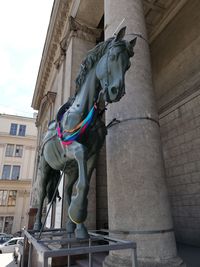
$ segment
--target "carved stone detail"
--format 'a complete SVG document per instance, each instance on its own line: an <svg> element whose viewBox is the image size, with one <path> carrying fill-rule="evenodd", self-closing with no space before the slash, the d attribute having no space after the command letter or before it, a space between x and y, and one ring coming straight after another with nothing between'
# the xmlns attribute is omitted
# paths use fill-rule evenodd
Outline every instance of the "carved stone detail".
<svg viewBox="0 0 200 267"><path fill-rule="evenodd" d="M55 67L58 69L64 59L66 52L67 48L72 37L76 37L95 43L98 38L100 37L101 33L102 30L100 29L91 28L88 26L84 24L83 24L72 17L69 17L68 22L68 28L67 33L66 33L64 38L61 40L60 45L60 53L58 57L54 63Z"/></svg>
<svg viewBox="0 0 200 267"><path fill-rule="evenodd" d="M176 14L183 6L188 0L167 0L169 1L163 0L143 0L144 13L145 17L148 34L150 43L151 43L162 30Z"/></svg>
<svg viewBox="0 0 200 267"><path fill-rule="evenodd" d="M55 92L48 91L46 95L45 95L41 101L40 106L40 108L37 116L36 123L37 128L38 126L42 116L42 113L43 115L45 111L47 106L50 104L54 103L55 101L55 100L57 93Z"/></svg>

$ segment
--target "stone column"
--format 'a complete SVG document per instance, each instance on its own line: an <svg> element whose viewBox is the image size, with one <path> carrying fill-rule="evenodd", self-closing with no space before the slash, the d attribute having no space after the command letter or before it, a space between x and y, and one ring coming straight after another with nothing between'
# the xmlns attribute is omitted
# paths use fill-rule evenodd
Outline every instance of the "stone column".
<svg viewBox="0 0 200 267"><path fill-rule="evenodd" d="M142 35L144 39L138 37L135 49L135 55L132 59L132 65L126 76L126 96L119 102L109 106L106 119L108 124L114 118L120 119L121 123L115 124L108 130L107 145L108 204L109 222L109 229L114 236L118 238L132 240L137 242L137 253L139 262L139 266L146 266L150 267L159 266L173 267L174 266L181 266L182 260L177 255L170 208L166 186L165 182L163 161L160 138L160 132L152 83L149 49L147 38L145 22L141 0L105 0L105 34L106 38L111 37L119 24L125 17L125 20L122 26L127 26L126 35L125 39L133 39L132 33L138 33ZM118 252L110 252L109 256L105 259L104 266L131 266L129 254L126 250Z"/></svg>

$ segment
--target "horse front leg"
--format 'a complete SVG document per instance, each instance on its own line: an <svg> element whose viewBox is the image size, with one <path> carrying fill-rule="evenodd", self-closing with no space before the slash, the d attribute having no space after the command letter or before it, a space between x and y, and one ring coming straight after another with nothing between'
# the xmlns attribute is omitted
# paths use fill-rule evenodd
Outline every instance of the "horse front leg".
<svg viewBox="0 0 200 267"><path fill-rule="evenodd" d="M86 156L86 152L82 144L75 142L70 146L71 153L72 151L75 159L76 159L78 166L79 175L78 180L76 187L77 191L76 196L72 197L72 200L70 205L68 211L69 216L72 221L77 224L77 228L75 232L77 238L83 239L89 237L87 230L84 225L81 224L86 220L87 216L87 206L88 202L87 197L89 188L89 184L87 174Z"/></svg>
<svg viewBox="0 0 200 267"><path fill-rule="evenodd" d="M92 155L88 160L87 163L87 174L88 182L90 182L92 174L94 170L96 163L97 158L97 154ZM77 227L75 233L76 233L76 237L79 238L88 238L89 236L87 229L84 224L85 223L79 223L81 224L77 224Z"/></svg>
<svg viewBox="0 0 200 267"><path fill-rule="evenodd" d="M72 166L68 166L67 171L66 169L67 178L67 182L65 190L66 195L66 199L68 206L69 207L71 203L72 194L73 190L73 187L78 178L78 169L76 161ZM68 234L70 234L74 233L76 226L76 224L69 218L66 224L66 230Z"/></svg>

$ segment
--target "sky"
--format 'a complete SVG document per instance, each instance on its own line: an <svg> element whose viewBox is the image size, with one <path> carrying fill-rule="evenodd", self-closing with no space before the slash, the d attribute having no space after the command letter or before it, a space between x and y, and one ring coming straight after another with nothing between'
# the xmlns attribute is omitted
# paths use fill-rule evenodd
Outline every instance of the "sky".
<svg viewBox="0 0 200 267"><path fill-rule="evenodd" d="M31 104L34 91L41 58L46 36L53 4L53 0L0 0L0 113L16 115L29 117L33 117L34 110L31 108Z"/></svg>

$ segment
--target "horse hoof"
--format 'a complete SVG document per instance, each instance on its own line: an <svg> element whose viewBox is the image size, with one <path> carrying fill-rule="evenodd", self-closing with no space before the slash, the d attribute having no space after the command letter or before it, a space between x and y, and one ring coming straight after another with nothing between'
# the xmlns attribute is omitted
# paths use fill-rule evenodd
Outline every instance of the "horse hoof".
<svg viewBox="0 0 200 267"><path fill-rule="evenodd" d="M33 229L33 230L38 231L40 231L41 227L42 227L42 223L35 223Z"/></svg>
<svg viewBox="0 0 200 267"><path fill-rule="evenodd" d="M76 224L71 221L68 221L66 225L66 230L68 234L74 233L74 232L76 228Z"/></svg>
<svg viewBox="0 0 200 267"><path fill-rule="evenodd" d="M83 224L80 228L76 228L75 233L75 237L78 239L89 239L89 237L90 237L86 228Z"/></svg>

